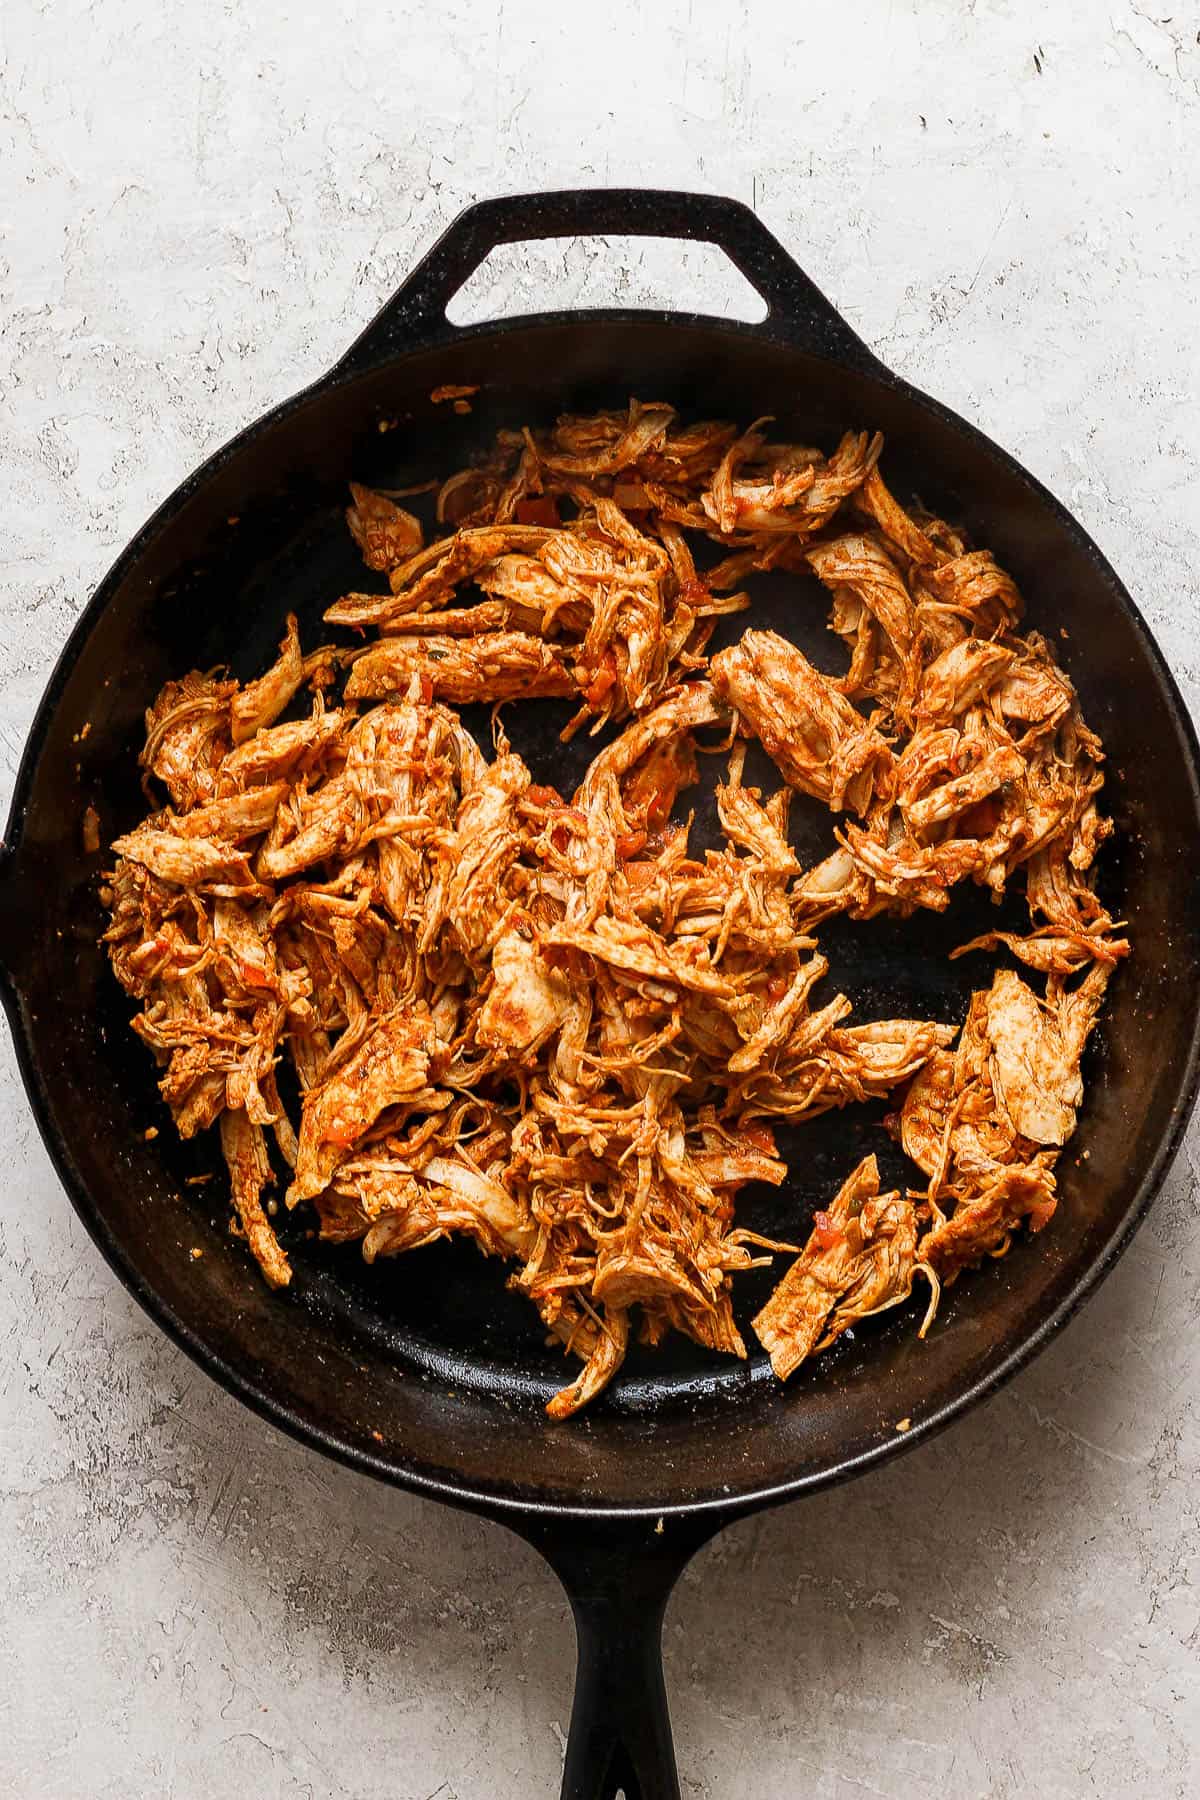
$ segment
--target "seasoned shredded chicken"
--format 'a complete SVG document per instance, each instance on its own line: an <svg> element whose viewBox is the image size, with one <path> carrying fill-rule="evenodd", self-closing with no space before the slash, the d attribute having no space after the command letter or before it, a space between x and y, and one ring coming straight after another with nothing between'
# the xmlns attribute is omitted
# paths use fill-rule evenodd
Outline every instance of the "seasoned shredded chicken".
<svg viewBox="0 0 1200 1800"><path fill-rule="evenodd" d="M340 596L325 616L373 640L305 652L289 615L276 664L244 687L219 670L171 681L148 712L141 764L156 810L114 842L106 945L182 1136L217 1126L229 1172L233 1222L274 1287L293 1278L272 1218L303 1207L329 1242L357 1242L370 1263L457 1233L504 1262L551 1337L581 1363L548 1410L567 1418L612 1380L633 1336L655 1345L672 1329L737 1358L748 1354L733 1308L734 1277L784 1251L797 1256L751 1324L781 1380L863 1318L906 1301L919 1274L936 1297L966 1267L1048 1224L1056 1205L1054 1166L1082 1104L1081 1058L1113 969L1129 947L1093 889L1095 854L1112 828L1097 810L1103 752L1045 638L1018 630L1022 602L1009 576L944 522L901 506L883 483L880 437L849 432L832 452L771 440L768 424L681 423L671 406L632 402L627 412L563 418L549 430L502 433L491 456L442 484L433 539L395 497L355 485L346 519L366 565L387 589ZM1010 953L963 1021L854 1018L850 998L829 990L817 934L827 919L943 909L963 881L1026 895L1030 930L977 937L958 953ZM885 1194L870 1155L815 1215L805 1245L769 1242L736 1222L743 1186L785 1180L771 1125L890 1095L894 1131L920 1179ZM708 658L716 621L750 605L740 583L768 568L824 584L848 665L832 677L775 632L754 627ZM574 703L565 733L610 730L574 793L543 784L510 747L497 713L488 755L455 709L542 696ZM712 752L726 758L715 798L722 847L694 853L679 802ZM789 839L789 808L815 803L832 813L829 855L805 868ZM757 739L779 772L773 793L746 781L747 739Z"/></svg>

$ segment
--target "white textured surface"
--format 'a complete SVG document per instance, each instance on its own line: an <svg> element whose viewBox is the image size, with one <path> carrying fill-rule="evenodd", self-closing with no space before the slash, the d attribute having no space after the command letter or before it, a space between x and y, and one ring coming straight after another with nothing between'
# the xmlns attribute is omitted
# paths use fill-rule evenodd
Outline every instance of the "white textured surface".
<svg viewBox="0 0 1200 1800"><path fill-rule="evenodd" d="M1200 540L1195 429L1200 321L1195 155L1200 127L1200 34L1194 9L1056 0L843 0L835 7L748 7L745 0L577 9L530 0L424 7L287 5L6 0L0 20L0 760L6 789L49 667L90 589L151 507L230 432L325 368L461 204L488 193L584 182L650 182L730 191L756 206L883 357L1008 445L1077 511L1136 593L1192 703L1200 699ZM337 1796L339 1800L508 1800L555 1791L569 1700L570 1628L550 1575L504 1531L377 1488L268 1433L169 1348L118 1288L84 1238L40 1148L5 1047L0 1120L9 1165L0 1224L0 1793L63 1800ZM667 1618L668 1671L686 1796L1105 1797L1173 1800L1195 1791L1200 1729L1196 1376L1200 1244L1195 1133L1148 1225L1085 1317L1001 1397L926 1451L860 1484L730 1530L692 1566ZM669 304L678 293L672 252L591 247L506 257L491 304L620 298Z"/></svg>

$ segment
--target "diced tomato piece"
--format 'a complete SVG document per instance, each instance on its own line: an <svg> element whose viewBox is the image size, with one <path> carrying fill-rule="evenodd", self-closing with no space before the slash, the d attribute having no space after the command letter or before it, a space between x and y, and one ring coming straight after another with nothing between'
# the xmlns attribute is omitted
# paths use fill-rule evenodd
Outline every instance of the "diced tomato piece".
<svg viewBox="0 0 1200 1800"><path fill-rule="evenodd" d="M771 1128L761 1121L753 1121L740 1127L738 1135L740 1139L765 1154L774 1155L776 1150L776 1144Z"/></svg>
<svg viewBox="0 0 1200 1800"><path fill-rule="evenodd" d="M624 870L626 881L634 887L643 887L649 885L655 878L658 872L656 865L653 861L635 861L628 861Z"/></svg>
<svg viewBox="0 0 1200 1800"><path fill-rule="evenodd" d="M813 1224L815 1237L818 1245L822 1250L833 1249L842 1239L844 1234L827 1211L818 1211L814 1216Z"/></svg>
<svg viewBox="0 0 1200 1800"><path fill-rule="evenodd" d="M359 1134L358 1126L348 1121L338 1118L333 1120L324 1135L323 1141L339 1147L346 1147L354 1142Z"/></svg>
<svg viewBox="0 0 1200 1800"><path fill-rule="evenodd" d="M584 697L590 707L597 708L601 706L616 683L617 669L615 656L611 650L606 652L599 667L583 690Z"/></svg>

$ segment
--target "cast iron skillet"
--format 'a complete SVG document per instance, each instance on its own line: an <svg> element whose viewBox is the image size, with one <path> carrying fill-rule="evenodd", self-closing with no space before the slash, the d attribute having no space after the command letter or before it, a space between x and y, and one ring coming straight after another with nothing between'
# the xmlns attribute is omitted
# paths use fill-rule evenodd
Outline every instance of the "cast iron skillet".
<svg viewBox="0 0 1200 1800"><path fill-rule="evenodd" d="M1011 458L957 416L886 371L748 209L727 199L602 190L492 201L465 211L345 357L325 378L255 423L181 486L121 557L79 620L38 711L21 767L0 872L0 964L19 1065L47 1147L82 1220L120 1278L168 1333L235 1395L304 1442L365 1472L502 1521L540 1547L566 1584L578 1626L579 1672L562 1792L576 1800L678 1795L659 1651L661 1619L672 1584L694 1549L735 1516L858 1473L932 1434L997 1387L1054 1334L1113 1264L1150 1202L1178 1145L1197 1087L1197 743L1174 682L1129 597L1084 530ZM916 493L993 549L1026 590L1032 622L1051 632L1111 755L1107 800L1121 830L1106 856L1107 903L1132 922L1137 954L1121 972L1087 1069L1087 1097L1052 1230L960 1283L924 1345L911 1318L885 1314L780 1389L759 1356L734 1366L685 1343L632 1365L582 1420L554 1426L541 1410L565 1370L492 1262L448 1244L375 1268L309 1244L300 1218L284 1227L298 1275L285 1296L271 1295L227 1234L222 1185L185 1186L187 1175L218 1170L214 1143L179 1144L157 1098L151 1065L97 944L99 858L81 850L80 815L94 803L107 842L145 810L134 772L143 709L167 676L228 660L243 677L266 666L289 606L313 645L328 600L365 579L341 517L347 477L397 486L453 469L501 423L548 420L558 411L626 401L670 399L691 415L777 416L781 434L830 445L849 424L885 431L888 480L902 497ZM458 331L446 323L445 303L497 243L600 232L705 240L721 247L768 303L765 322L747 327L680 311L546 314ZM913 1011L955 1020L991 965L945 952L982 928L988 910L975 894L956 896L950 917L827 931L835 974L864 1018ZM874 1111L861 1108L805 1128L795 1139L791 1186L746 1204L763 1230L796 1230L868 1147L893 1181L906 1178ZM561 750L553 703L508 708L514 740L542 777L568 782L588 749ZM760 590L761 611L830 667L824 598L793 581ZM469 417L428 398L440 383L480 384ZM808 808L799 821L806 853L828 845L829 819ZM762 1298L746 1281L741 1318Z"/></svg>

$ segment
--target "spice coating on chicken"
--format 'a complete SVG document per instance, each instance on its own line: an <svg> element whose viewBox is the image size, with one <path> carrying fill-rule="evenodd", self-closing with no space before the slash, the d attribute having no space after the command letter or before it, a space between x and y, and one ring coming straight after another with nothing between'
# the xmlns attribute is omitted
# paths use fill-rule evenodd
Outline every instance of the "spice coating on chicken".
<svg viewBox="0 0 1200 1800"><path fill-rule="evenodd" d="M754 1320L754 1330L768 1352L776 1376L785 1381L808 1355L832 1342L857 1321L908 1299L913 1283L917 1237L916 1209L896 1192L880 1195L877 1160L869 1155L850 1176L826 1210L818 1213L808 1244Z"/></svg>
<svg viewBox="0 0 1200 1800"><path fill-rule="evenodd" d="M374 640L305 653L290 614L275 664L249 684L198 670L168 685L147 714L142 766L159 808L114 841L106 945L182 1136L218 1126L235 1224L273 1286L294 1279L266 1189L372 1264L451 1235L504 1262L553 1342L583 1365L548 1406L568 1418L610 1383L633 1344L679 1331L710 1350L744 1358L735 1277L798 1245L767 1241L737 1222L739 1191L787 1177L771 1126L894 1094L893 1128L926 1185L883 1194L873 1156L789 1240L808 1240L752 1326L781 1380L863 1318L907 1300L918 1272L939 1289L1055 1212L1055 1163L1084 1098L1080 1059L1126 941L1094 892L1095 857L1111 828L1096 808L1104 754L1045 638L1017 630L1023 603L1008 575L943 521L903 508L882 481L879 436L850 431L831 453L719 422L683 423L668 404L631 407L501 436L489 457L442 484L434 538L390 494L353 486L349 530L387 591L342 596L325 616ZM960 952L1009 952L1027 974L1000 967L964 1021L856 1018L818 943L825 920L947 908L963 880L1026 894L1030 933L986 933ZM849 669L827 676L777 632L751 628L709 659L713 627L750 604L739 584L762 568L825 584ZM455 710L542 697L578 703L567 730L607 731L573 793L544 784L511 749L495 712L489 756ZM719 846L696 852L681 800L712 753L727 759L715 796ZM835 814L831 854L806 869L789 839L789 809L814 801ZM747 740L759 741L780 773L771 793L747 782ZM286 1059L299 1103L287 1116L276 1073ZM700 572L705 539L722 560Z"/></svg>
<svg viewBox="0 0 1200 1800"><path fill-rule="evenodd" d="M790 785L825 802L833 810L866 814L877 789L886 792L892 764L890 748L875 728L803 654L776 633L747 630L737 645L714 656L710 672L716 693L728 702L772 757Z"/></svg>

